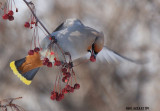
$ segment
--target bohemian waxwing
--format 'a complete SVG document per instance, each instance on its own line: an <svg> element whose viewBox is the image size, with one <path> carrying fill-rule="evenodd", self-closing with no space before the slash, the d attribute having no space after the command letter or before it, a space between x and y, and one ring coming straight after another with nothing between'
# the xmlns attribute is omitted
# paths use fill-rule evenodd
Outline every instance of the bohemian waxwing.
<svg viewBox="0 0 160 111"><path fill-rule="evenodd" d="M120 60L127 60L132 62L136 62L132 60L120 55L104 46L104 36L102 32L99 32L94 29L84 25L80 20L76 19L68 19L55 29L55 30L51 35L56 39L58 46L55 44L50 44L51 42L51 37L48 36L43 39L40 45L42 49L38 52L33 54L34 55L29 55L24 58L10 63L10 66L14 73L15 74L19 77L21 81L28 85L29 85L41 66L43 66L43 62L44 58L48 58L50 62L54 63L55 59L54 58L58 56L59 61L64 62L65 58L62 52L69 52L70 56L73 61L84 56L89 53L91 53L90 61L94 62L96 59L96 57L100 57L101 60L102 55L108 62ZM55 54L49 54L53 51L57 53ZM69 58L66 58L66 61L69 61Z"/></svg>

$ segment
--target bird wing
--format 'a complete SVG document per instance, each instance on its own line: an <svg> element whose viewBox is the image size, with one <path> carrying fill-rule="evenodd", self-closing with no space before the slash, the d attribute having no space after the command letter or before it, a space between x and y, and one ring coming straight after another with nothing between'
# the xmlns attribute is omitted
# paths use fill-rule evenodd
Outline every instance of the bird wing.
<svg viewBox="0 0 160 111"><path fill-rule="evenodd" d="M98 53L97 57L97 61L105 62L103 61L105 60L109 63L117 62L115 63L122 61L127 61L138 64L144 64L147 62L143 60L140 60L136 61L138 60L133 60L124 56L123 56L112 50L107 48L105 45L102 50ZM88 58L90 54L87 54L87 58Z"/></svg>

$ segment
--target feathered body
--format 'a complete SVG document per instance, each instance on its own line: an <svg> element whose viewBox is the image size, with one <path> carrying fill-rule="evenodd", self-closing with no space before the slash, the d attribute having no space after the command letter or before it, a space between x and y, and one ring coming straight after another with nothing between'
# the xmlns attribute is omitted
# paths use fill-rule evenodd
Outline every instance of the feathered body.
<svg viewBox="0 0 160 111"><path fill-rule="evenodd" d="M16 76L17 75L25 84L29 85L37 72L42 65L43 67L43 59L47 57L53 64L55 62L54 58L58 56L59 61L65 61L64 56L61 51L65 52L69 52L71 56L73 61L84 56L88 53L90 52L91 54L90 60L93 62L96 60L96 56L102 58L102 57L108 61L109 62L112 60L116 61L117 60L125 59L134 62L136 62L132 60L122 56L111 50L110 50L106 47L104 47L104 36L102 32L99 32L94 29L84 25L80 20L76 19L68 19L55 29L55 31L50 35L54 36L57 41L57 43L59 47L55 44L50 45L51 41L49 36L46 37L42 40L41 45L42 50L38 52L34 52L34 54L33 55L29 55L24 58L10 63L10 66ZM52 55L50 54L52 50L57 53Z"/></svg>
<svg viewBox="0 0 160 111"><path fill-rule="evenodd" d="M101 33L97 31L92 28L86 26L82 24L80 20L76 19L69 19L67 20L66 20L58 31L53 32L51 35L55 37L57 41L57 42L64 52L69 52L71 54L72 60L78 59L79 58L85 56L92 47L92 44L97 40L95 39L100 38L101 39L100 48L97 49L100 50L103 48L104 42L104 38L103 33ZM44 38L41 43L41 46L43 50L42 49L41 54L44 58L45 57L47 49L48 49L48 46L50 43L49 35L48 37ZM57 48L56 45L53 45L52 48L54 50L58 49ZM60 50L57 50L58 54L58 55L62 55L61 54ZM60 60L63 60L63 56L60 56ZM50 61L53 61L53 58L51 58ZM48 55L48 58L50 58L50 55Z"/></svg>

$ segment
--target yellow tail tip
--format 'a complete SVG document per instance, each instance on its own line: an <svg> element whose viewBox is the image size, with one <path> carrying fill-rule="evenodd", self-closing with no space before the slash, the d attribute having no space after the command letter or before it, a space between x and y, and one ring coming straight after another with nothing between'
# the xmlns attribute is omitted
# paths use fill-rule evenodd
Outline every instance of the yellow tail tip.
<svg viewBox="0 0 160 111"><path fill-rule="evenodd" d="M10 66L13 72L24 84L29 85L30 85L32 81L28 80L20 74L15 65L15 61L12 61L10 64Z"/></svg>

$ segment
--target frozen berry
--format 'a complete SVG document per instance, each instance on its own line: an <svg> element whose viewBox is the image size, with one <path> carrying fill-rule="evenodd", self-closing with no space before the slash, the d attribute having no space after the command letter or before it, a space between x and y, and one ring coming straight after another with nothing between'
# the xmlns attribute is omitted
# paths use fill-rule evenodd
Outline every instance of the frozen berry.
<svg viewBox="0 0 160 111"><path fill-rule="evenodd" d="M25 22L24 27L29 28L30 27L30 23L29 22Z"/></svg>
<svg viewBox="0 0 160 111"><path fill-rule="evenodd" d="M93 62L97 61L96 60L95 56L91 55L90 57L90 61Z"/></svg>
<svg viewBox="0 0 160 111"><path fill-rule="evenodd" d="M41 50L37 47L33 50L36 52L40 51Z"/></svg>
<svg viewBox="0 0 160 111"><path fill-rule="evenodd" d="M1 17L5 20L7 20L9 18L8 14L5 14Z"/></svg>
<svg viewBox="0 0 160 111"><path fill-rule="evenodd" d="M70 92L71 88L71 86L70 85L66 85L65 87L68 92Z"/></svg>
<svg viewBox="0 0 160 111"><path fill-rule="evenodd" d="M48 62L43 60L43 65L47 65L48 63Z"/></svg>
<svg viewBox="0 0 160 111"><path fill-rule="evenodd" d="M59 96L60 100L64 99L64 94L59 94Z"/></svg>
<svg viewBox="0 0 160 111"><path fill-rule="evenodd" d="M33 50L29 50L28 55L33 55L34 53L34 51Z"/></svg>
<svg viewBox="0 0 160 111"><path fill-rule="evenodd" d="M71 76L72 75L68 72L65 73L66 77L70 78Z"/></svg>
<svg viewBox="0 0 160 111"><path fill-rule="evenodd" d="M14 13L11 9L8 13L9 16L13 16Z"/></svg>
<svg viewBox="0 0 160 111"><path fill-rule="evenodd" d="M44 58L44 61L49 62L49 59L48 58Z"/></svg>
<svg viewBox="0 0 160 111"><path fill-rule="evenodd" d="M68 81L67 77L66 76L62 78L62 81L65 83L69 82Z"/></svg>
<svg viewBox="0 0 160 111"><path fill-rule="evenodd" d="M63 94L67 94L68 92L65 87L62 91Z"/></svg>
<svg viewBox="0 0 160 111"><path fill-rule="evenodd" d="M50 67L52 67L52 63L50 62L48 62L47 66Z"/></svg>
<svg viewBox="0 0 160 111"><path fill-rule="evenodd" d="M60 66L61 64L61 62L56 60L54 64L56 66Z"/></svg>
<svg viewBox="0 0 160 111"><path fill-rule="evenodd" d="M71 87L70 92L73 93L74 91L74 87Z"/></svg>
<svg viewBox="0 0 160 111"><path fill-rule="evenodd" d="M31 21L31 24L35 24L35 22L33 21Z"/></svg>
<svg viewBox="0 0 160 111"><path fill-rule="evenodd" d="M13 16L9 16L8 19L9 21L13 21L14 19L14 17Z"/></svg>
<svg viewBox="0 0 160 111"><path fill-rule="evenodd" d="M80 84L76 83L74 86L74 89L79 89L80 88Z"/></svg>
<svg viewBox="0 0 160 111"><path fill-rule="evenodd" d="M47 65L49 61L49 59L48 58L44 58L43 63L43 65Z"/></svg>
<svg viewBox="0 0 160 111"><path fill-rule="evenodd" d="M57 94L56 101L60 101L61 99L62 98L58 95Z"/></svg>
<svg viewBox="0 0 160 111"><path fill-rule="evenodd" d="M61 70L64 74L65 72L66 74L67 70L66 68L62 68Z"/></svg>
<svg viewBox="0 0 160 111"><path fill-rule="evenodd" d="M55 100L57 98L58 94L58 93L53 91L51 94L51 97L49 97L53 100Z"/></svg>

